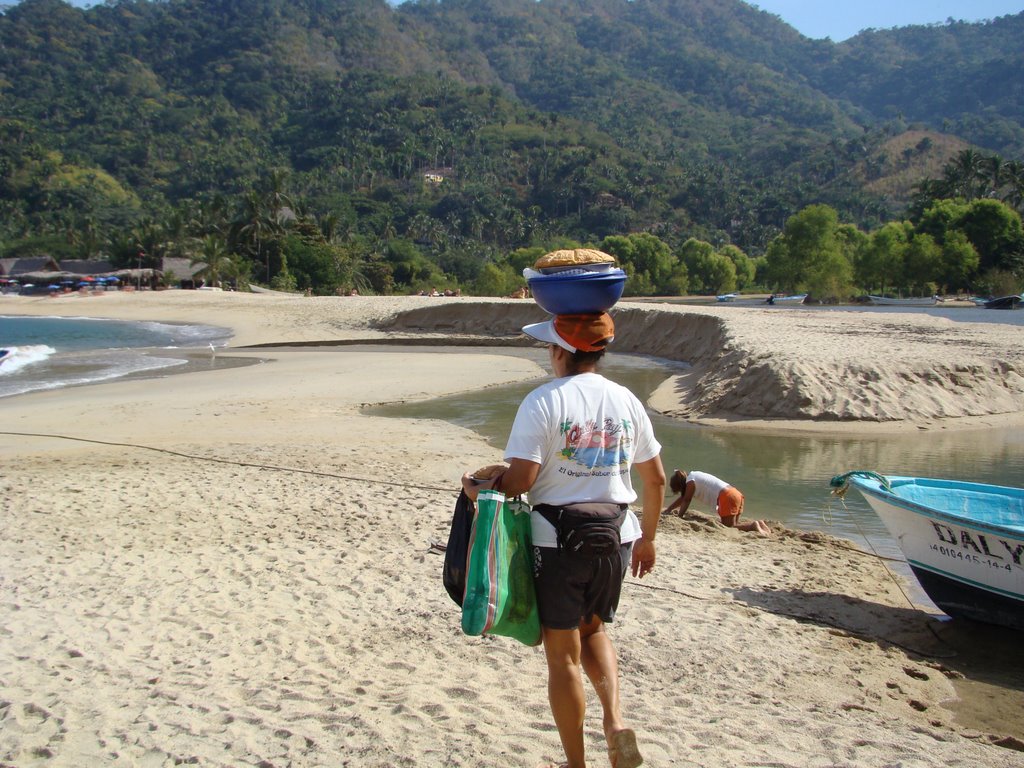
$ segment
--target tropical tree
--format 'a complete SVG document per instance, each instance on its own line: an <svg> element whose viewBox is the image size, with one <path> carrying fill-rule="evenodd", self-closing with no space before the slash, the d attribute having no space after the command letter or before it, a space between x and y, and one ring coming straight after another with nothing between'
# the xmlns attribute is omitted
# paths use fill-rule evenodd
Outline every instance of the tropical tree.
<svg viewBox="0 0 1024 768"><path fill-rule="evenodd" d="M681 258L687 269L689 288L695 292L703 294L716 294L730 292L736 289L736 270L734 262L726 255L716 252L712 244L691 237L683 245L680 251Z"/></svg>
<svg viewBox="0 0 1024 768"><path fill-rule="evenodd" d="M835 299L850 294L853 280L852 258L847 238L841 236L837 212L829 206L818 204L807 207L787 220L782 234L770 243L766 256L768 263L768 276L772 284L788 290L804 288L816 299Z"/></svg>
<svg viewBox="0 0 1024 768"><path fill-rule="evenodd" d="M902 222L891 222L884 225L869 235L866 244L857 251L854 260L854 275L858 284L869 290L876 289L881 294L898 287L904 277L904 258L912 232L910 225Z"/></svg>
<svg viewBox="0 0 1024 768"><path fill-rule="evenodd" d="M1019 214L1001 201L989 199L973 200L956 223L956 227L964 233L978 252L980 262L979 267L983 272L992 269L1002 269L1012 271L1019 271L1024 263L1024 230Z"/></svg>
<svg viewBox="0 0 1024 768"><path fill-rule="evenodd" d="M948 291L955 291L969 287L972 279L977 273L980 260L977 252L964 233L960 231L953 230L946 233L944 241L941 245L941 263L939 275L939 282Z"/></svg>
<svg viewBox="0 0 1024 768"><path fill-rule="evenodd" d="M190 259L192 266L201 263L206 264L200 274L212 285L217 287L226 273L233 271L232 259L224 239L216 235L210 234L201 239L198 253Z"/></svg>
<svg viewBox="0 0 1024 768"><path fill-rule="evenodd" d="M667 243L656 236L648 233L638 233L624 236L620 235L607 236L602 240L601 249L616 258L620 265L629 275L627 286L630 295L651 295L664 292L677 264Z"/></svg>
<svg viewBox="0 0 1024 768"><path fill-rule="evenodd" d="M921 233L913 236L904 251L902 286L912 295L921 295L933 293L941 280L943 269L942 250L929 234Z"/></svg>
<svg viewBox="0 0 1024 768"><path fill-rule="evenodd" d="M735 273L737 290L742 290L754 284L756 276L756 269L754 261L749 257L737 246L730 244L721 248L719 252L722 255L727 257L733 263Z"/></svg>
<svg viewBox="0 0 1024 768"><path fill-rule="evenodd" d="M984 164L984 159L982 155L973 149L964 149L945 167L943 180L946 184L947 197L959 197L969 200L973 199L983 192Z"/></svg>
<svg viewBox="0 0 1024 768"><path fill-rule="evenodd" d="M473 294L480 296L507 296L519 288L523 282L521 277L516 274L510 265L489 263L483 266L473 285Z"/></svg>
<svg viewBox="0 0 1024 768"><path fill-rule="evenodd" d="M255 263L264 265L264 278L268 286L271 278L270 271L269 252L265 246L265 241L276 226L264 206L262 197L254 190L249 190L243 197L237 213L230 226L229 242L234 249L249 256Z"/></svg>

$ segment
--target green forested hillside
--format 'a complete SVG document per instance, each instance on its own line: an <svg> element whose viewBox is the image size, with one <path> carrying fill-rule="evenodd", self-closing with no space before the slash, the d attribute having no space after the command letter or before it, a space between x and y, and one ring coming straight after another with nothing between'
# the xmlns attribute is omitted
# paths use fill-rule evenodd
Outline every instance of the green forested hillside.
<svg viewBox="0 0 1024 768"><path fill-rule="evenodd" d="M857 106L876 119L897 119L908 122L920 122L1007 157L1020 159L1024 149L1024 13L979 24L958 22L940 26L910 27L885 31L868 31L832 48L828 63L807 73L810 81L831 97Z"/></svg>
<svg viewBox="0 0 1024 768"><path fill-rule="evenodd" d="M951 151L940 133L1014 160L1023 148L1020 43L1024 14L995 22L865 33L841 45L805 39L775 17L737 0L420 0L392 8L382 0L120 0L82 11L57 0L26 0L0 14L0 253L113 258L219 255L237 271L252 263L257 280L290 273L302 285L362 283L377 291L485 279L485 269L520 249L642 232L655 235L676 250L692 237L759 256L792 215L810 204L825 203L866 231L901 216L913 193L912 169L942 166ZM900 183L884 184L892 139L910 129L918 139L890 164Z"/></svg>

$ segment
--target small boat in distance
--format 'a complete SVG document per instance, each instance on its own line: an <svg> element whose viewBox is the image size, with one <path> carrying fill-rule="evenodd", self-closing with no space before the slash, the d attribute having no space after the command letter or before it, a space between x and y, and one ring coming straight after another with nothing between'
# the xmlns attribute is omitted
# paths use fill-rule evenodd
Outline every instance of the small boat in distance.
<svg viewBox="0 0 1024 768"><path fill-rule="evenodd" d="M868 295L868 298L872 304L880 306L908 306L912 307L921 306L934 306L939 300L937 296L925 297L901 298L894 298L872 295Z"/></svg>
<svg viewBox="0 0 1024 768"><path fill-rule="evenodd" d="M1021 309L1022 295L1010 295L986 300L982 304L983 307L989 309Z"/></svg>
<svg viewBox="0 0 1024 768"><path fill-rule="evenodd" d="M921 586L935 604L947 614L1024 631L1024 489L951 480L900 476L885 476L872 472L854 471L832 478L833 492L841 496L851 483L859 490L896 540Z"/></svg>
<svg viewBox="0 0 1024 768"><path fill-rule="evenodd" d="M729 293L727 294L717 295L715 299L719 302L727 302L735 300L737 298L737 294L733 293Z"/></svg>
<svg viewBox="0 0 1024 768"><path fill-rule="evenodd" d="M788 295L776 294L770 296L766 299L765 303L772 305L778 303L793 303L800 304L804 302L808 294L805 293L801 294Z"/></svg>

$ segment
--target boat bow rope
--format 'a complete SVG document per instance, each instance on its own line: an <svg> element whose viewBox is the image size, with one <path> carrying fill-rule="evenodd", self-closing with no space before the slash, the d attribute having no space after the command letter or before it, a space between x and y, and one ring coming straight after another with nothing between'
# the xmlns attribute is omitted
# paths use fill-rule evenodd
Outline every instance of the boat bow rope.
<svg viewBox="0 0 1024 768"><path fill-rule="evenodd" d="M844 497L849 488L849 479L853 476L858 476L871 478L877 480L886 491L891 492L891 486L889 480L884 476L874 471L860 470L855 470L832 477L829 484L832 489L832 494L842 498Z"/></svg>

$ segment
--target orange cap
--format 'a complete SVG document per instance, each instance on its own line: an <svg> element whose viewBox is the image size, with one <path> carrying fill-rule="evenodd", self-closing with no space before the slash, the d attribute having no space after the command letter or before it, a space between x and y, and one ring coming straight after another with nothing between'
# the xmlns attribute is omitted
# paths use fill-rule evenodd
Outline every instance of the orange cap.
<svg viewBox="0 0 1024 768"><path fill-rule="evenodd" d="M556 315L547 321L522 327L523 332L543 342L556 344L570 352L595 352L605 349L614 339L614 322L607 312L596 313Z"/></svg>

